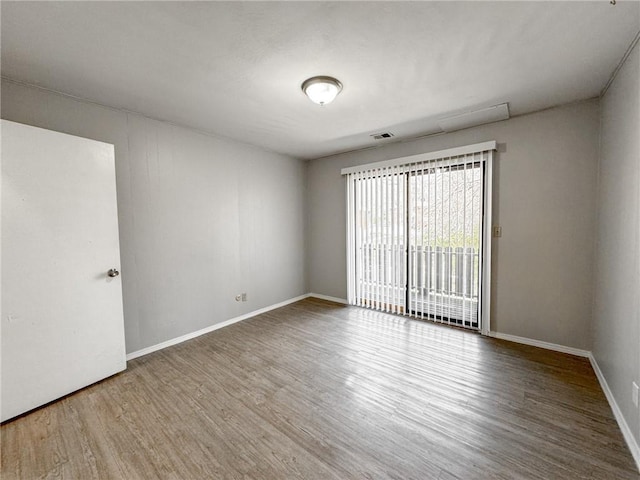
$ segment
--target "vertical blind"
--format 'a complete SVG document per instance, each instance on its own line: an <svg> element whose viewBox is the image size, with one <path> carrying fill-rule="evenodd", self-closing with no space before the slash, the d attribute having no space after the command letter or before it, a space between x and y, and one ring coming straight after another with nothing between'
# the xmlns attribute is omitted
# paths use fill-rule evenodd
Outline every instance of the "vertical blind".
<svg viewBox="0 0 640 480"><path fill-rule="evenodd" d="M488 272L487 260L490 256L489 236L491 197L491 166L495 141L464 147L345 169L341 172L347 177L347 228L348 300L350 304L477 329L481 327L481 313L488 305L487 286L481 281Z"/></svg>

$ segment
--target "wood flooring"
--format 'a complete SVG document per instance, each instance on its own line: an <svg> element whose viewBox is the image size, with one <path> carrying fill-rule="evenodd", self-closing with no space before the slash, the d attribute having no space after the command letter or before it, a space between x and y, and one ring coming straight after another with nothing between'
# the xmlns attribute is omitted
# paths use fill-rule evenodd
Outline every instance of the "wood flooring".
<svg viewBox="0 0 640 480"><path fill-rule="evenodd" d="M1 479L14 479L323 479L471 480L480 479L640 479L631 456L587 359L483 337L471 332L364 309L307 299L129 362L128 370L1 426Z"/></svg>

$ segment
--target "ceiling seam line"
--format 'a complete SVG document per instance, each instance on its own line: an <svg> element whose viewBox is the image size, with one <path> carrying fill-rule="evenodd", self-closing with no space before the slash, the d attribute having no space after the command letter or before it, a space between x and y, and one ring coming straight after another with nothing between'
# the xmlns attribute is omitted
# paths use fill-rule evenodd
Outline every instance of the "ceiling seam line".
<svg viewBox="0 0 640 480"><path fill-rule="evenodd" d="M410 137L395 137L396 139L392 141L386 141L382 144L370 145L321 156L307 159L304 161L312 161L325 159L342 155L352 153L375 149L383 148L387 146L411 142L427 138L450 134L454 134L458 132L495 123L505 122L520 117L537 114L543 112L557 108L568 107L573 105L577 105L595 100L599 100L600 97L597 95L592 97L576 100L565 103L556 104L533 111L511 115L508 119L491 122L484 124L471 126L451 132L444 132L444 131L422 134Z"/></svg>
<svg viewBox="0 0 640 480"><path fill-rule="evenodd" d="M164 123L172 126L186 129L209 137L241 144L261 151L267 153L284 156L298 160L304 160L304 159L287 154L274 151L254 144L217 133L204 130L183 124L155 117L150 116L140 112L120 107L116 107L96 101L57 90L14 79L4 75L0 75L0 79L14 84L47 92L81 102L90 104L121 113L135 115L154 121Z"/></svg>
<svg viewBox="0 0 640 480"><path fill-rule="evenodd" d="M607 83L601 92L600 97L604 96L615 79L629 56L631 55L631 53L640 40L640 30L638 32L625 52L625 53L613 71Z"/></svg>

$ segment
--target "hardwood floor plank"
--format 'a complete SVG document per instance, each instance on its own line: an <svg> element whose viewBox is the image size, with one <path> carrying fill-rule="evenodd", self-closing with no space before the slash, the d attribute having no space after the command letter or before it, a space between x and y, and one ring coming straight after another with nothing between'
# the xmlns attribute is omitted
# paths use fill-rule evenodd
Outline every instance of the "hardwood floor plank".
<svg viewBox="0 0 640 480"><path fill-rule="evenodd" d="M315 299L307 299L129 362L128 370L1 426L2 480L39 478L98 479L315 479L330 480L359 479L446 480L471 479L640 479L611 411L587 359L480 336L473 332Z"/></svg>

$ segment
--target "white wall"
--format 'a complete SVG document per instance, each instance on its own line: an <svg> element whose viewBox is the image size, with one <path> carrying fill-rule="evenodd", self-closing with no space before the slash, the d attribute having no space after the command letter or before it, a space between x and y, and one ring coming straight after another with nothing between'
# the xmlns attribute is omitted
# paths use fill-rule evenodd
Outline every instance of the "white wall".
<svg viewBox="0 0 640 480"><path fill-rule="evenodd" d="M601 138L598 191L597 253L593 334L594 338L593 353L624 417L640 445L640 414L631 401L631 381L640 384L640 45L637 44L601 101Z"/></svg>
<svg viewBox="0 0 640 480"><path fill-rule="evenodd" d="M206 327L240 315L306 293L304 258L305 166L301 161L226 139L208 135L3 80L1 118L115 144L126 343L129 353ZM235 303L234 295L247 291L247 303Z"/></svg>
<svg viewBox="0 0 640 480"><path fill-rule="evenodd" d="M345 185L340 173L341 168L490 140L499 141L501 151L497 155L494 191L494 223L503 226L503 236L493 241L492 330L587 350L591 349L591 324L595 207L599 119L598 100L591 100L458 132L315 160L308 164L308 270L310 291L346 299L345 232Z"/></svg>

